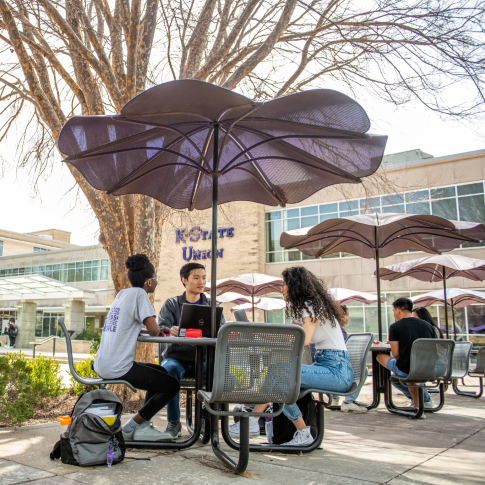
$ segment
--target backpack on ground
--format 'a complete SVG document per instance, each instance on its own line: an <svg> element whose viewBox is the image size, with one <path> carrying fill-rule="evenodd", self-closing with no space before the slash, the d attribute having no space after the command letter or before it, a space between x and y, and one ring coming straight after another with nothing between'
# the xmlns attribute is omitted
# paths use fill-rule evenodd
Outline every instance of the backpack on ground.
<svg viewBox="0 0 485 485"><path fill-rule="evenodd" d="M71 414L72 421L65 432L61 434L60 439L55 445L50 455L51 460L61 458L62 463L81 466L88 466L119 463L124 459L126 446L123 437L121 423L122 406L121 402L114 392L104 389L100 389L84 393L77 401ZM106 418L106 414L111 414L112 410L112 415L110 419ZM103 410L111 410L107 413ZM114 422L109 424L105 421Z"/></svg>
<svg viewBox="0 0 485 485"><path fill-rule="evenodd" d="M266 422L266 435L269 443L274 444L283 444L289 442L293 438L296 428L290 420L282 413ZM310 392L296 402L302 414L304 420L307 426L310 426L312 436L316 436L317 420L317 404L313 402L311 393ZM276 411L278 408L278 404L274 404Z"/></svg>

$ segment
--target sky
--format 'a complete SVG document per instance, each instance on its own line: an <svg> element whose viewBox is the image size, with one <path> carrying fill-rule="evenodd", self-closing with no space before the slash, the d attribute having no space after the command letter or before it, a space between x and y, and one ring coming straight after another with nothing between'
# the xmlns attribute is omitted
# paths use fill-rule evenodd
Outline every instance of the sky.
<svg viewBox="0 0 485 485"><path fill-rule="evenodd" d="M72 232L71 242L82 245L97 244L99 229L94 214L82 193L76 198L76 189L70 191L75 181L59 157L48 177L39 183L39 196L33 197L32 182L27 169L16 170L13 161L13 154L9 154L8 150L0 155L7 161L0 176L0 228L22 233L55 228ZM367 112L372 122L371 133L378 134L386 134L389 138L385 153L390 154L419 148L435 157L485 149L485 135L479 131L479 127L450 119L444 120L426 108L414 101L398 108L370 97L370 99L357 99Z"/></svg>

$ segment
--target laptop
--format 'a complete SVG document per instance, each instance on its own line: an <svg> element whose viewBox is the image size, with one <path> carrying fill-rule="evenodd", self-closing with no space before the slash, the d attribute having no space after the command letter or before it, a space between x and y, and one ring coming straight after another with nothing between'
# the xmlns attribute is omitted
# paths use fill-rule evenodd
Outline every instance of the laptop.
<svg viewBox="0 0 485 485"><path fill-rule="evenodd" d="M179 337L185 337L185 329L201 329L203 337L211 338L211 307L206 305L183 304L181 317L179 327ZM223 310L222 307L216 307L216 337L219 330L221 322Z"/></svg>
<svg viewBox="0 0 485 485"><path fill-rule="evenodd" d="M235 321L240 322L249 322L249 320L246 313L244 309L240 309L242 310L238 310L234 311L234 317Z"/></svg>

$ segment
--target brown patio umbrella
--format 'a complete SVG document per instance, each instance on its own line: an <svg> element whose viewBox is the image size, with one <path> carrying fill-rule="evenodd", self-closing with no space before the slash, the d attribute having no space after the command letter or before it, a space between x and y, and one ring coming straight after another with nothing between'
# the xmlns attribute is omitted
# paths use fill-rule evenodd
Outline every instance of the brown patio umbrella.
<svg viewBox="0 0 485 485"><path fill-rule="evenodd" d="M233 201L251 201L273 206L299 202L325 187L342 183L361 183L361 178L373 174L381 163L387 137L369 135L370 121L363 108L348 96L331 90L319 89L294 94L263 103L215 85L197 80L177 80L156 86L140 94L127 103L117 116L76 116L67 121L60 133L58 143L60 152L66 156L65 161L75 167L94 188L114 195L145 194L177 209L201 210L212 207L212 234L217 232L217 205ZM212 236L211 303L213 336L215 332L216 301L215 297L217 238Z"/></svg>
<svg viewBox="0 0 485 485"><path fill-rule="evenodd" d="M476 242L485 239L485 225L477 223L450 221L437 216L406 214L386 213L384 214L366 214L329 219L315 226L281 233L280 244L284 249L297 248L306 255L317 257L341 251L350 253L366 258L374 258L376 262L377 274L379 274L379 258L389 256L407 250L419 250L439 255L443 251L449 251L455 248L465 241ZM382 324L381 301L379 297L378 302L378 318L379 340L382 340ZM381 296L380 283L381 279L377 278L377 295Z"/></svg>
<svg viewBox="0 0 485 485"><path fill-rule="evenodd" d="M461 276L476 281L483 281L485 278L485 261L456 254L445 254L430 256L393 265L380 269L379 278L392 281L405 276L409 276L421 281L430 282L435 282L442 281L444 294L446 294L446 280L453 277ZM443 299L445 309L446 337L449 338L448 317L448 303L447 299ZM377 276L377 270L374 274Z"/></svg>

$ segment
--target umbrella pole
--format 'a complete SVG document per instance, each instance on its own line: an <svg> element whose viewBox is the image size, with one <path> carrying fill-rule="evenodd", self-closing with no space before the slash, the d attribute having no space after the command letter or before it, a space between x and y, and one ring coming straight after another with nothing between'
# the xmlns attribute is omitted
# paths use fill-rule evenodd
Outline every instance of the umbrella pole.
<svg viewBox="0 0 485 485"><path fill-rule="evenodd" d="M453 304L451 305L452 315L453 333L454 341L456 341L456 330L455 319L454 310L454 306Z"/></svg>
<svg viewBox="0 0 485 485"><path fill-rule="evenodd" d="M444 306L445 316L446 334L446 338L449 339L448 315L447 293L446 280L446 270L444 265L443 268L443 278L444 298Z"/></svg>
<svg viewBox="0 0 485 485"><path fill-rule="evenodd" d="M376 259L377 281L378 311L378 327L379 341L382 341L382 320L381 297L380 274L379 249L378 242L378 230L376 225L375 230L375 246L376 248L375 253Z"/></svg>
<svg viewBox="0 0 485 485"><path fill-rule="evenodd" d="M253 324L255 321L255 315L254 298L254 293L252 296L252 312Z"/></svg>
<svg viewBox="0 0 485 485"><path fill-rule="evenodd" d="M217 255L217 236L218 200L218 178L213 176L212 181L212 224L211 247L211 337L216 338L216 303ZM214 172L217 171L218 163L218 153L219 149L218 145L219 137L219 126L216 122L214 125L213 140L214 151L213 156L213 168Z"/></svg>

